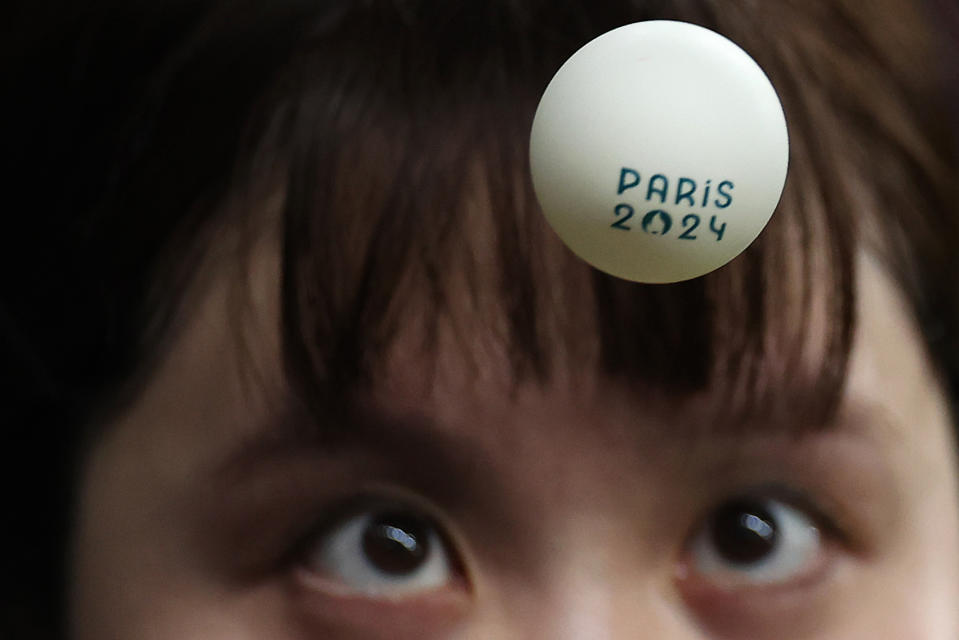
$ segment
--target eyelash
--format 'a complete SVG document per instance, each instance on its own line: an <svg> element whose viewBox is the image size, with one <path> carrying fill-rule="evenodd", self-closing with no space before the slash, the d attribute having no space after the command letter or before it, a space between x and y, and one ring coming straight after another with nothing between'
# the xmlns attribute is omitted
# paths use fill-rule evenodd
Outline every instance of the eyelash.
<svg viewBox="0 0 959 640"><path fill-rule="evenodd" d="M832 538L836 538L845 543L847 537L841 519L836 513L836 508L825 500L797 486L783 483L765 483L741 489L724 492L719 499L713 501L705 511L705 516L696 523L700 525L722 504L738 500L776 500L786 504L807 514L826 535Z"/></svg>
<svg viewBox="0 0 959 640"><path fill-rule="evenodd" d="M690 530L690 534L681 548L682 559L677 563L677 575L681 583L695 577L696 572L690 560L689 556L722 509L728 505L736 504L767 505L771 503L778 505L773 510L778 512L776 520L778 528L789 528L783 526L783 516L786 511L786 520L796 522L796 516L809 522L816 532L816 540L819 546L818 553L827 556L835 552L837 548L851 548L850 537L842 526L839 518L833 515L836 510L825 507L808 493L791 486L776 484L730 493L714 503ZM808 580L816 573L811 569L800 573L788 580L760 582L748 585L745 580L738 584L729 583L715 586L728 594L735 591L752 592L763 590L784 590ZM821 557L819 569L829 559ZM700 587L704 587L704 582L700 580Z"/></svg>
<svg viewBox="0 0 959 640"><path fill-rule="evenodd" d="M327 537L341 531L344 525L366 514L398 513L411 515L435 532L435 543L439 543L447 556L450 572L458 586L467 589L470 583L462 556L462 545L453 541L449 526L442 522L442 518L437 516L438 510L427 504L421 499L407 495L398 496L398 492L392 488L375 491L369 491L346 499L328 508L299 538L285 564L301 570L308 565L310 557ZM378 594L366 594L373 599L378 599Z"/></svg>
<svg viewBox="0 0 959 640"><path fill-rule="evenodd" d="M450 534L450 528L436 510L424 500L389 489L368 492L342 501L327 509L301 537L295 546L291 564L299 573L308 572L316 579L310 581L310 587L330 596L348 596L362 599L372 606L402 606L403 601L412 604L441 591L469 594L472 589L461 541ZM815 584L822 572L818 570L831 566L830 556L847 543L848 538L828 509L805 492L783 485L767 485L747 490L726 493L721 500L715 501L703 517L693 523L685 540L679 539L677 565L677 582L682 589L691 584L700 597L709 597L709 593L718 593L727 598L740 594L744 602L763 597L765 592L786 592L808 583ZM801 514L814 524L821 537L816 539L818 546L815 553L825 556L788 579L766 583L724 584L697 576L689 560L689 554L697 535L704 530L720 508L737 500L745 500L753 503L775 501ZM449 562L450 579L425 590L399 588L394 594L386 587L368 592L345 585L334 575L322 576L311 568L310 558L316 556L318 550L329 544L329 536L343 535L344 525L366 514L396 512L415 514L436 532L436 538ZM349 535L354 535L351 549L358 550L355 527ZM784 528L781 518L776 526ZM370 557L366 556L360 562L367 562Z"/></svg>

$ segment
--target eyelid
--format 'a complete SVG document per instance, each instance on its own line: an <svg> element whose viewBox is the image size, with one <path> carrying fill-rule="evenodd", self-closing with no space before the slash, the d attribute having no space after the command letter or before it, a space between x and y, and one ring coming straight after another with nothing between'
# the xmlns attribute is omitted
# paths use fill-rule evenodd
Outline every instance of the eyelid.
<svg viewBox="0 0 959 640"><path fill-rule="evenodd" d="M804 512L810 518L825 537L844 546L853 545L849 531L844 525L845 521L842 510L837 504L800 486L783 482L768 482L724 493L718 500L714 500L690 529L691 533L683 547L688 548L694 534L708 523L709 519L718 507L725 502L738 499L753 500L777 500Z"/></svg>
<svg viewBox="0 0 959 640"><path fill-rule="evenodd" d="M314 509L314 516L302 530L282 570L295 605L311 629L349 629L352 637L414 639L425 635L443 637L453 633L473 604L475 591L468 567L476 565L467 561L468 552L461 535L444 512L420 494L394 484L370 484L351 492L340 492L340 497L327 500ZM372 594L351 589L331 576L312 570L309 564L310 551L316 548L325 532L333 531L342 520L378 508L417 511L435 527L448 560L450 581L446 587L402 594Z"/></svg>
<svg viewBox="0 0 959 640"><path fill-rule="evenodd" d="M701 598L711 593L723 593L725 597L734 597L738 594L753 594L749 597L772 597L782 594L792 593L818 583L824 579L828 571L834 567L841 553L850 554L849 536L841 527L835 514L810 492L796 486L778 482L760 484L749 488L726 493L722 499L715 501L690 530L680 552L680 559L676 564L675 579L683 588ZM775 500L802 512L818 530L822 548L820 556L810 569L791 580L780 583L751 583L747 580L720 585L701 575L693 567L694 561L690 556L695 544L717 510L723 504L734 500L757 501Z"/></svg>
<svg viewBox="0 0 959 640"><path fill-rule="evenodd" d="M428 500L414 493L395 486L371 485L320 508L320 513L298 537L284 563L288 570L300 567L320 536L330 531L346 519L376 509L394 509L418 511L431 523L435 525L440 540L449 554L449 563L457 579L469 591L472 581L468 567L466 543L453 524L443 515L442 511Z"/></svg>
<svg viewBox="0 0 959 640"><path fill-rule="evenodd" d="M889 445L878 441L875 412L871 411L855 418L844 415L833 431L811 432L801 437L744 445L732 456L717 455L719 462L711 466L701 485L703 494L715 501L733 494L753 495L764 492L817 514L824 529L861 561L874 557L900 528L905 520L897 469L891 464Z"/></svg>

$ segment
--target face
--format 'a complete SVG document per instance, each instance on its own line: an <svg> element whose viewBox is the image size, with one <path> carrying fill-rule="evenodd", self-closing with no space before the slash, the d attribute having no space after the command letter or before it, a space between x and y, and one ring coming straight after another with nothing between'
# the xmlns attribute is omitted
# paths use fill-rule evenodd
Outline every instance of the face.
<svg viewBox="0 0 959 640"><path fill-rule="evenodd" d="M387 639L610 638L888 639L947 640L959 630L959 499L952 427L942 394L900 297L875 263L864 257L860 269L859 328L841 408L828 428L803 431L781 425L691 437L710 421L697 397L663 407L609 381L558 376L549 383L513 387L507 360L482 334L469 335L481 356L470 366L453 340L440 340L434 360L399 340L376 385L355 402L356 410L316 429L282 389L275 264L268 251L255 263L248 340L237 340L231 271L223 269L198 288L166 358L138 400L106 430L91 452L83 475L71 597L73 635L79 640Z"/></svg>

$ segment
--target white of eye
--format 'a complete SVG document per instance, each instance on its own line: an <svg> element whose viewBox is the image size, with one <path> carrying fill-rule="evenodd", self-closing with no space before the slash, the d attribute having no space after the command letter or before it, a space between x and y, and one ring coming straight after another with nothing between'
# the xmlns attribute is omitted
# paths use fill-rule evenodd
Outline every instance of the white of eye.
<svg viewBox="0 0 959 640"><path fill-rule="evenodd" d="M434 526L429 521L405 509L370 509L345 519L323 533L307 559L307 568L348 591L374 597L405 597L438 589L449 583L453 577L452 564L447 546Z"/></svg>
<svg viewBox="0 0 959 640"><path fill-rule="evenodd" d="M707 579L753 585L768 585L786 583L808 573L822 552L821 534L812 518L797 508L773 499L756 500L739 500L727 503L717 510L693 540L691 547L691 567L694 572Z"/></svg>

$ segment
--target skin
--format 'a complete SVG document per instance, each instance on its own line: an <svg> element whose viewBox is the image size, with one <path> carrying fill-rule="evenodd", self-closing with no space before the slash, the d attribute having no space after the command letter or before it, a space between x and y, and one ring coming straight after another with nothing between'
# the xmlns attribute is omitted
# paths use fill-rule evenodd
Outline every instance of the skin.
<svg viewBox="0 0 959 640"><path fill-rule="evenodd" d="M864 257L860 269L859 326L842 407L830 427L796 436L773 430L695 438L679 436L681 423L705 419L693 398L682 411L653 411L648 400L604 380L556 380L512 388L506 358L491 345L475 370L465 366L461 351L442 339L435 364L401 338L375 387L362 398L363 417L374 435L329 445L264 437L302 419L281 388L274 261L267 251L254 270L251 354L241 355L231 325L231 270L217 269L197 286L167 356L140 396L93 447L82 475L72 589L72 630L75 640L159 640L500 638L697 640L708 638L949 640L959 632L959 497L953 428L943 396L902 300L878 266ZM429 515L445 535L452 565L448 579L421 590L369 589L317 560L317 548L338 530L337 506L360 494ZM784 578L763 583L742 572L703 570L693 542L714 508L742 493L792 504L819 533L821 544Z"/></svg>

